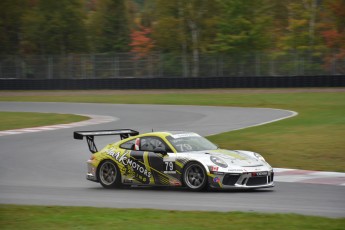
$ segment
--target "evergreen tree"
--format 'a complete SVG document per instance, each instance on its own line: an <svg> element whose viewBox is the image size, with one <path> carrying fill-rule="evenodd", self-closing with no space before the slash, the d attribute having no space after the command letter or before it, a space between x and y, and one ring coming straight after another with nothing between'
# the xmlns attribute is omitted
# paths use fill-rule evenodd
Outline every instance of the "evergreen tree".
<svg viewBox="0 0 345 230"><path fill-rule="evenodd" d="M81 0L61 0L57 1L53 0L39 0L37 3L32 5L32 9L25 15L23 26L23 45L22 49L30 52L44 54L64 54L76 52L88 52L84 22L84 14Z"/></svg>
<svg viewBox="0 0 345 230"><path fill-rule="evenodd" d="M130 26L128 16L128 7L125 0L98 0L96 7L96 11L92 12L90 16L89 25L91 42L93 51L100 52L124 52L129 51L130 35Z"/></svg>
<svg viewBox="0 0 345 230"><path fill-rule="evenodd" d="M21 40L21 36L22 18L24 13L28 6L26 0L1 0L0 3L0 54L2 55L13 54L17 54L19 51L19 45Z"/></svg>

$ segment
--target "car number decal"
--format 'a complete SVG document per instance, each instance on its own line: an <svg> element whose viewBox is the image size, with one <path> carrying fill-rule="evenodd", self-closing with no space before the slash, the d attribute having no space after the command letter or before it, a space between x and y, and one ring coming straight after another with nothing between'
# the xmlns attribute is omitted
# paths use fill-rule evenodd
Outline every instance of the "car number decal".
<svg viewBox="0 0 345 230"><path fill-rule="evenodd" d="M164 173L170 174L174 174L176 173L176 169L175 162L171 161L165 161L163 167L164 165L164 171L165 169Z"/></svg>

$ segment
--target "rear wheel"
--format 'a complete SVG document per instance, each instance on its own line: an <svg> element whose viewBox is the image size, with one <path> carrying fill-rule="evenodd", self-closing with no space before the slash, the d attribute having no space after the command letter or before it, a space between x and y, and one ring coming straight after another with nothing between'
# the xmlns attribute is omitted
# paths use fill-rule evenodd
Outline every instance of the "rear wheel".
<svg viewBox="0 0 345 230"><path fill-rule="evenodd" d="M207 176L206 171L203 166L199 163L195 162L191 162L185 167L183 175L183 181L186 187L187 186L190 190L194 191L198 191L205 190L207 187Z"/></svg>
<svg viewBox="0 0 345 230"><path fill-rule="evenodd" d="M114 162L110 160L105 160L107 161L102 162L98 170L98 177L99 181L104 188L112 188L120 186L121 176L117 166Z"/></svg>

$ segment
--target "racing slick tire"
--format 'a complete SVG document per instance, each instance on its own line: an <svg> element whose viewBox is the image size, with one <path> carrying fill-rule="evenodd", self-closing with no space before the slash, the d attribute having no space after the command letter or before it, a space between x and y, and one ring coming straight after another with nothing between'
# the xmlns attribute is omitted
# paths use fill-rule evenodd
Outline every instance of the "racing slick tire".
<svg viewBox="0 0 345 230"><path fill-rule="evenodd" d="M190 190L195 191L202 191L207 189L208 182L207 178L207 174L205 169L200 163L196 162L192 162L188 164L187 164L183 172L183 182L186 187Z"/></svg>
<svg viewBox="0 0 345 230"><path fill-rule="evenodd" d="M106 160L102 162L98 168L98 178L101 185L105 188L112 188L119 187L121 183L121 176L117 164L110 160Z"/></svg>

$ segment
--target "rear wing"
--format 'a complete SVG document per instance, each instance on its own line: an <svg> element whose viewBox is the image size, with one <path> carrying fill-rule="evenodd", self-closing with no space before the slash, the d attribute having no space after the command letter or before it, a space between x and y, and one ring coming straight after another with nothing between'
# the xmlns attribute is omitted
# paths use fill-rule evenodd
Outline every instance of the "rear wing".
<svg viewBox="0 0 345 230"><path fill-rule="evenodd" d="M90 152L94 153L98 152L97 148L94 141L94 137L97 136L117 135L120 135L121 140L125 139L131 136L135 136L139 134L139 132L134 130L128 129L119 129L115 130L107 130L87 131L75 131L74 134L74 139L82 140L84 137L85 135Z"/></svg>

